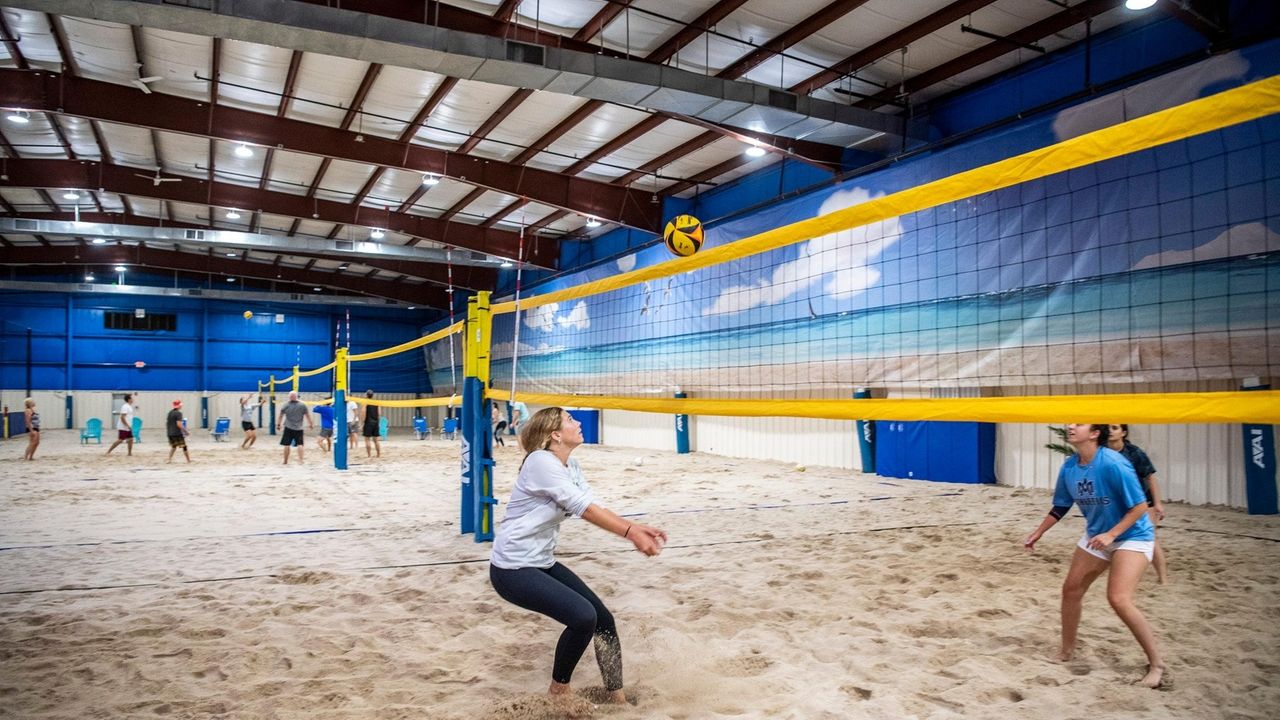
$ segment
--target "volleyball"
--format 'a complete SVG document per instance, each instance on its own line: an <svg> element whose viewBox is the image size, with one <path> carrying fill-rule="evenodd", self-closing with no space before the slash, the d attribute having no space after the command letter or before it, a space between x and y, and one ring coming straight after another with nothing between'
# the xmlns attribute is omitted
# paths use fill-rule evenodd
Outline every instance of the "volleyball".
<svg viewBox="0 0 1280 720"><path fill-rule="evenodd" d="M253 315L252 311L247 310L243 312L243 317L246 319L251 319Z"/></svg>
<svg viewBox="0 0 1280 720"><path fill-rule="evenodd" d="M663 236L665 244L669 251L678 256L689 256L695 253L701 248L704 238L704 233L701 221L690 215L680 215L668 222L665 227Z"/></svg>

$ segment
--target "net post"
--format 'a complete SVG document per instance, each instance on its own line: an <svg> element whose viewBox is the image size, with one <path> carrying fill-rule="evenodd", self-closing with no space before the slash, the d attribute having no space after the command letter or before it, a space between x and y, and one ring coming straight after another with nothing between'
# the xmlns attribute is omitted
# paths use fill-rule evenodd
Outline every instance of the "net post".
<svg viewBox="0 0 1280 720"><path fill-rule="evenodd" d="M680 413L675 415L676 450L677 454L688 454L690 450L689 416L686 414ZM674 393L674 398L679 399L684 399L689 396L686 392L678 391Z"/></svg>
<svg viewBox="0 0 1280 720"><path fill-rule="evenodd" d="M333 454L336 470L346 470L348 457L348 424L346 420L346 405L348 354L348 348L340 347L336 350L334 376L335 380L334 403L334 443Z"/></svg>
<svg viewBox="0 0 1280 720"><path fill-rule="evenodd" d="M856 425L858 437L858 443L861 468L863 473L875 473L875 425L873 420L857 420ZM853 395L853 399L870 399L873 393L867 388L856 388Z"/></svg>
<svg viewBox="0 0 1280 720"><path fill-rule="evenodd" d="M489 292L480 292L468 299L467 332L464 354L464 378L461 426L462 434L461 532L474 534L475 542L491 541L493 537L493 485L492 426L489 421L490 411L489 402L484 395L489 383L492 320Z"/></svg>
<svg viewBox="0 0 1280 720"><path fill-rule="evenodd" d="M276 411L275 380L274 375L269 377L268 387L269 389L269 416L270 420L269 433L272 436L276 435Z"/></svg>
<svg viewBox="0 0 1280 720"><path fill-rule="evenodd" d="M293 366L292 383L292 392L299 392L300 380L299 369L299 365Z"/></svg>

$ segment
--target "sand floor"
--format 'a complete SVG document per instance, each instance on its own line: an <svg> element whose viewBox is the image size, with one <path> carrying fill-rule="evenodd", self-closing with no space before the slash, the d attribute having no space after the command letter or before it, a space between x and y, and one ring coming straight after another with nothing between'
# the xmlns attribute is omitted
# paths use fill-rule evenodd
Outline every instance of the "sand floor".
<svg viewBox="0 0 1280 720"><path fill-rule="evenodd" d="M1149 572L1139 599L1169 657L1171 688L1155 692L1130 684L1142 675L1145 658L1096 585L1087 597L1078 657L1065 665L1048 660L1057 645L1059 587L1084 521L1073 515L1027 556L1018 543L1050 506L1048 492L885 479L818 467L586 446L575 453L602 504L668 530L672 541L658 558L644 558L619 539L577 520L565 523L559 556L602 596L619 620L631 706L592 706L601 682L590 649L574 675L582 716L620 720L659 718L1274 718L1280 716L1280 518L1172 504L1161 538L1170 556L1172 584L1160 587ZM51 430L33 464L20 461L25 437L0 444L7 472L0 486L0 718L408 718L534 720L566 716L544 698L559 625L501 601L487 583L487 547L458 534L457 444L393 435L379 461L357 453L344 474L312 445L305 465L281 466L277 438L264 436L252 451L192 434L193 464L162 464L168 449L156 436L135 447L133 458L79 445L76 431ZM497 449L497 491L505 500L521 455L511 446Z"/></svg>

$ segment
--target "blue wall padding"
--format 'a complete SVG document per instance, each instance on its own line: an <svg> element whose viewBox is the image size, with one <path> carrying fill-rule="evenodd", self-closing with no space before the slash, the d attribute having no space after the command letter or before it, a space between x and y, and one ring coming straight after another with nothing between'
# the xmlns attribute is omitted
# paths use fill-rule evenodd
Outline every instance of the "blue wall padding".
<svg viewBox="0 0 1280 720"><path fill-rule="evenodd" d="M995 425L991 423L953 422L920 422L876 421L876 473L880 476L974 484L995 482Z"/></svg>
<svg viewBox="0 0 1280 720"><path fill-rule="evenodd" d="M0 387L24 387L29 363L34 390L164 390L184 388L215 391L252 389L269 375L287 376L296 363L305 371L333 361L335 324L343 322L342 341L346 342L346 307L335 305L298 306L250 300L239 301L160 297L21 292L0 292L6 320L0 327ZM392 346L420 337L423 315L403 308L351 307L351 351L359 354ZM353 366L353 379L377 388L379 392L428 392L430 387L420 369L426 364L420 351ZM138 307L150 314L176 314L175 331L141 331L106 329L103 321L107 312L133 313ZM330 388L331 372L301 379L302 391L325 392ZM27 358L26 329L32 328L31 358ZM275 314L285 315L283 323L275 323ZM242 317L245 310L253 310L252 319ZM135 361L144 361L144 368L135 368Z"/></svg>

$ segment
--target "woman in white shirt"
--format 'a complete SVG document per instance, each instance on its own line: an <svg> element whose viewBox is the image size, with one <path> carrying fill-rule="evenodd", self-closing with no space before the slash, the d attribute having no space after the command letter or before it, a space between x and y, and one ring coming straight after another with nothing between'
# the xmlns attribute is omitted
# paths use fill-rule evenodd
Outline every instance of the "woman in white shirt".
<svg viewBox="0 0 1280 720"><path fill-rule="evenodd" d="M598 664L611 702L626 703L623 691L621 652L614 618L594 592L570 570L554 558L560 523L568 516L578 516L599 527L630 540L638 551L651 557L658 554L668 539L665 531L625 519L597 503L576 462L568 455L583 442L580 423L562 408L552 407L538 411L525 425L520 435L521 445L529 451L523 462L503 521L497 529L490 565L490 581L503 600L550 617L567 626L557 643L549 695L571 695L570 678L580 658L593 639Z"/></svg>

